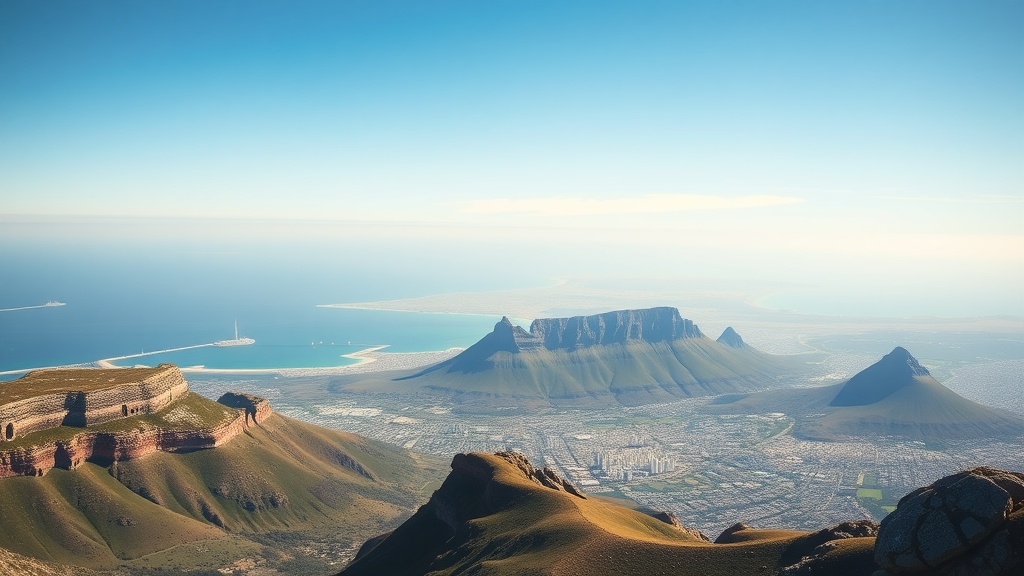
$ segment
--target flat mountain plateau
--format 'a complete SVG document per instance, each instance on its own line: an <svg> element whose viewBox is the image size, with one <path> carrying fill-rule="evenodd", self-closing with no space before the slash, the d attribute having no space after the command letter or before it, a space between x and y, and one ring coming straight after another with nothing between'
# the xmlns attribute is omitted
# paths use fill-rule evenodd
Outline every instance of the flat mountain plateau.
<svg viewBox="0 0 1024 576"><path fill-rule="evenodd" d="M62 425L20 435L0 444L0 462L32 462L0 481L0 525L17 528L0 531L0 546L13 554L0 556L0 570L15 574L25 562L39 562L60 574L61 565L134 574L170 573L240 567L307 573L329 573L331 564L344 559L347 549L372 534L397 524L422 502L442 477L438 462L377 441L308 424L272 412L265 400L247 395L226 393L218 403L187 391L187 387L155 411L140 411L91 426ZM116 396L126 383L118 382L104 392ZM94 414L93 405L85 403L84 415ZM164 371L182 380L178 371L160 367ZM68 392L80 392L72 381ZM120 375L119 370L95 371ZM18 381L2 384L17 387Z"/></svg>
<svg viewBox="0 0 1024 576"><path fill-rule="evenodd" d="M493 331L455 357L425 369L334 378L330 386L334 391L427 394L446 394L465 407L482 407L513 403L523 408L554 406L589 407L622 405L631 406L670 401L675 399L759 390L777 386L807 369L801 359L765 354L749 346L729 327L717 341L706 337L692 321L682 318L676 308L662 307L638 310L623 310L590 316L536 319L527 331L503 317Z"/></svg>
<svg viewBox="0 0 1024 576"><path fill-rule="evenodd" d="M846 381L834 385L815 388L796 388L763 392L746 395L727 395L715 400L706 410L715 413L785 413L797 419L793 434L804 439L834 441L858 437L890 436L925 442L935 442L951 438L1018 438L1024 435L1024 421L1011 414L967 400L939 383L905 348L897 347L883 358Z"/></svg>

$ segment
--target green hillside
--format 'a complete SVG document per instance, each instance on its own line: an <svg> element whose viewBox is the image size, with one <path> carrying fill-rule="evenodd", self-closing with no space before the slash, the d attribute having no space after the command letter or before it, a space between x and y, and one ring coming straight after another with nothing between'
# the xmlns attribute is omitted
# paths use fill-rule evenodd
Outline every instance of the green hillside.
<svg viewBox="0 0 1024 576"><path fill-rule="evenodd" d="M41 561L0 548L0 574L24 576L99 576L98 572L76 566Z"/></svg>
<svg viewBox="0 0 1024 576"><path fill-rule="evenodd" d="M73 471L54 469L42 477L0 478L0 524L18 529L0 530L0 547L41 560L101 569L125 566L133 572L145 569L214 569L244 558L256 558L270 565L290 562L305 573L327 573L338 552L397 524L425 500L441 478L439 463L376 441L341 432L327 430L275 414L219 448L180 454L158 452L137 460L118 462L106 468L89 462ZM293 548L313 541L335 554L321 560L301 557ZM193 394L190 402L202 404L208 416L218 411L217 404Z"/></svg>
<svg viewBox="0 0 1024 576"><path fill-rule="evenodd" d="M633 405L669 401L673 399L764 389L802 371L805 366L798 360L764 354L750 348L736 349L703 337L653 343L636 341L566 350L533 349L516 352L498 351L488 357L488 368L477 371L448 370L441 366L416 373L369 374L335 379L331 388L357 392L454 392L463 404L487 404L497 398L513 399L524 406L553 404L592 405Z"/></svg>

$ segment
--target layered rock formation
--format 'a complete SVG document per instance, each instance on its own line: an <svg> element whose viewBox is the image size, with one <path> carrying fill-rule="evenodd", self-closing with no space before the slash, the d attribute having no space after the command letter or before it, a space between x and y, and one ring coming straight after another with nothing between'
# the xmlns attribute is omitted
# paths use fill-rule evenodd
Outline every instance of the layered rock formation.
<svg viewBox="0 0 1024 576"><path fill-rule="evenodd" d="M269 402L260 397L248 394L233 392L227 392L218 399L218 403L234 408L242 410L244 414L247 425L262 423L272 412Z"/></svg>
<svg viewBox="0 0 1024 576"><path fill-rule="evenodd" d="M30 396L8 404L21 410L19 422L31 429L27 423L52 423L60 411L26 411L25 407L52 407L54 399L64 393L65 398L87 396L84 403L76 401L71 409L64 412L63 426L44 436L43 430L55 428L50 426L9 441L0 445L0 478L14 476L41 476L53 468L73 469L88 461L107 463L139 458L158 451L184 452L221 446L249 428L263 422L272 412L267 400L250 395L230 393L223 395L220 404L190 395L187 384L176 366L162 365L155 369L130 369L130 373L122 374L123 369L54 371L46 373L45 393L38 398ZM55 380L61 373L69 376L65 389L85 382L99 388L84 392L52 392L53 388L61 386ZM69 414L74 416L74 424L81 415L88 423L82 427L68 424ZM39 384L38 376L32 376L27 384ZM203 415L196 415L194 403L199 403ZM112 420L124 420L112 429ZM119 415L111 417L111 408L117 409ZM150 420L144 417L153 415L164 416ZM32 386L20 389L32 391Z"/></svg>
<svg viewBox="0 0 1024 576"><path fill-rule="evenodd" d="M657 307L648 309L615 311L589 316L578 316L567 318L536 319L531 324L529 334L549 350L563 349L568 350L597 345L623 344L629 341L641 341L652 343L691 338L700 338L704 336L692 321L681 317L677 309L670 307Z"/></svg>
<svg viewBox="0 0 1024 576"><path fill-rule="evenodd" d="M179 369L171 364L163 364L157 367L109 370L83 369L62 369L33 371L19 379L0 386L0 441L10 441L21 435L62 426L85 426L136 415L155 412L187 392L188 387Z"/></svg>
<svg viewBox="0 0 1024 576"><path fill-rule="evenodd" d="M518 353L540 349L549 350L573 351L582 348L639 342L654 343L691 338L700 338L704 336L692 321L681 317L677 309L666 307L639 310L623 310L589 316L537 319L532 322L529 332L514 324L505 316L495 326L493 331L455 358L451 363L454 369L474 370L473 364L489 357L498 352Z"/></svg>

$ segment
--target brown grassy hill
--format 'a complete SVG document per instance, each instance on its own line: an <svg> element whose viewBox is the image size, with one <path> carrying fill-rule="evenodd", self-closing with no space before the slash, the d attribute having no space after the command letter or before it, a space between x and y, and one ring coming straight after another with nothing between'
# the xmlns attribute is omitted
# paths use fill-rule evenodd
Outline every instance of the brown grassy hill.
<svg viewBox="0 0 1024 576"><path fill-rule="evenodd" d="M731 543L711 543L698 534L604 499L586 497L553 475L533 469L520 455L505 453L494 455L476 453L456 456L449 476L427 504L396 531L367 543L354 563L340 574L347 576L387 574L396 576L474 574L498 575L541 574L560 576L641 575L768 575L796 562L817 544L814 534L795 532L764 532L747 529ZM825 566L836 576L870 573L874 565L870 555L874 538L851 538L836 550L837 561L825 560Z"/></svg>
<svg viewBox="0 0 1024 576"><path fill-rule="evenodd" d="M327 561L304 562L295 548L317 543L328 548L330 560L338 560L338 551L401 522L442 478L438 463L391 446L351 434L329 430L274 414L221 447L177 454L158 452L137 460L121 461L108 466L87 463L74 470L53 469L41 477L0 478L0 525L17 528L0 530L0 547L41 560L99 569L126 566L133 574L145 569L189 570L219 568L245 557L298 568L304 573L327 573Z"/></svg>

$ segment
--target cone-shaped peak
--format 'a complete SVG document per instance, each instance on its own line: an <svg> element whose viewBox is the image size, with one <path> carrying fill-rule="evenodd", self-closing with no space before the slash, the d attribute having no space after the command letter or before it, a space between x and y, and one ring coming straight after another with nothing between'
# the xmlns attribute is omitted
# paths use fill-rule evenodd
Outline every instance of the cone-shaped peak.
<svg viewBox="0 0 1024 576"><path fill-rule="evenodd" d="M930 375L927 369L920 365L918 361L903 347L897 346L894 350L882 358L877 364L881 364L885 366L894 373L908 373L914 376L919 376Z"/></svg>
<svg viewBox="0 0 1024 576"><path fill-rule="evenodd" d="M717 340L718 343L734 348L741 348L745 347L745 343L739 334L729 325L722 333Z"/></svg>
<svg viewBox="0 0 1024 576"><path fill-rule="evenodd" d="M851 406L871 404L881 400L907 385L913 383L917 377L930 377L929 372L904 348L897 346L894 350L872 365L857 374L846 383L830 404L834 406Z"/></svg>

